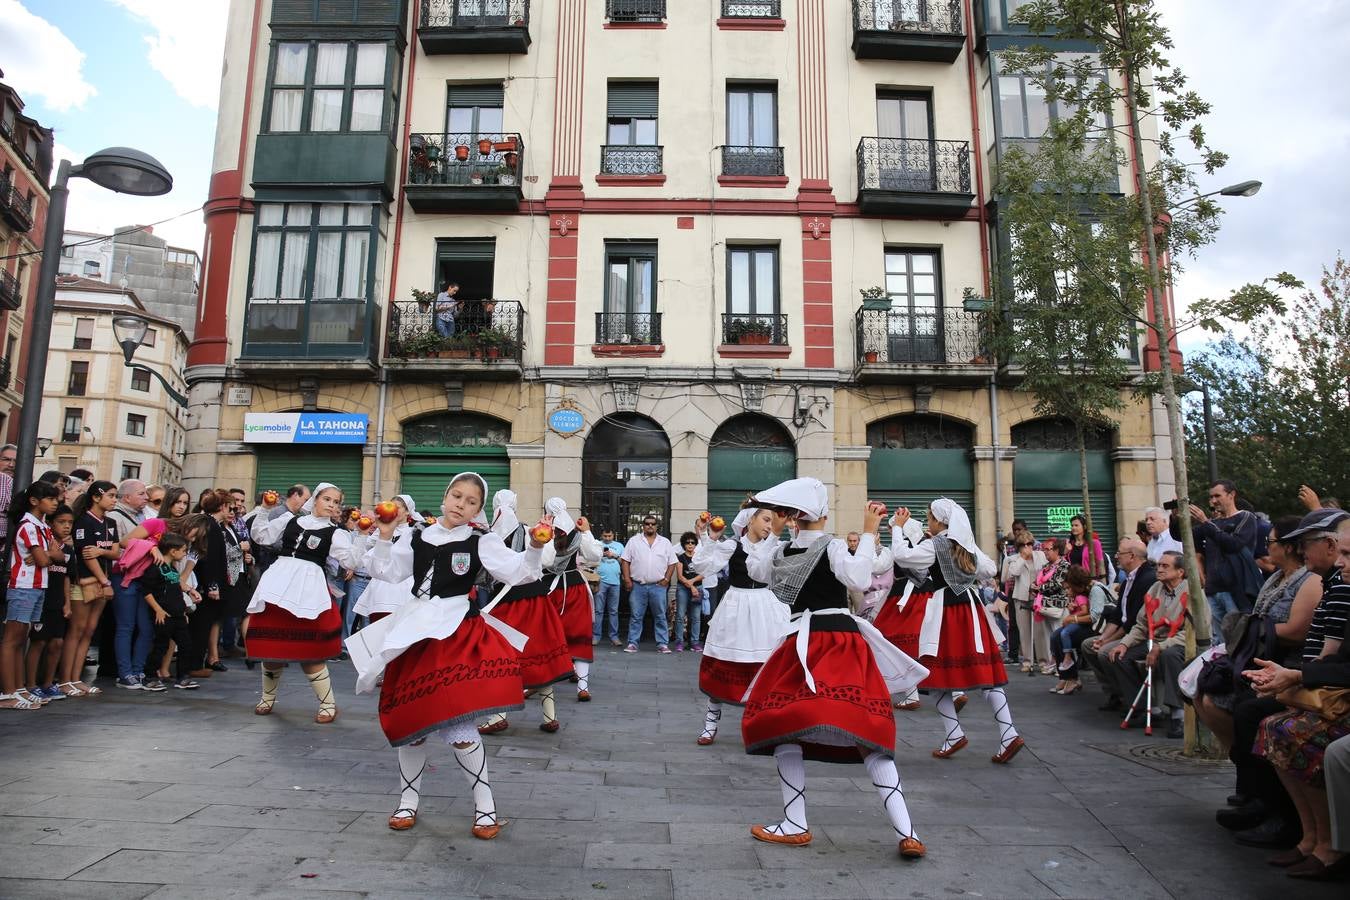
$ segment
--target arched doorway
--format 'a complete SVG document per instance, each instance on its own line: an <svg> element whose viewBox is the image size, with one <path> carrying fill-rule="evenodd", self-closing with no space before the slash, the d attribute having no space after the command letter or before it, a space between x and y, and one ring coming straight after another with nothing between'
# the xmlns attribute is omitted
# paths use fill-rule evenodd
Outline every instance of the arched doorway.
<svg viewBox="0 0 1350 900"><path fill-rule="evenodd" d="M974 427L961 421L940 416L915 414L898 416L874 422L867 426L867 439L871 451L868 463L868 499L884 501L892 511L901 506L908 507L916 518L926 519L927 509L933 500L945 496L961 504L970 517L973 527L979 513L974 507L974 478L971 458L974 436ZM889 532L882 539L889 540Z"/></svg>
<svg viewBox="0 0 1350 900"><path fill-rule="evenodd" d="M510 468L506 445L510 441L510 423L488 416L470 413L439 413L403 423L404 458L400 476L401 492L412 496L419 509L438 514L448 480L460 472L473 471L483 476L488 483L489 493L484 503L490 504L493 491L510 487Z"/></svg>
<svg viewBox="0 0 1350 900"><path fill-rule="evenodd" d="M747 413L730 418L718 428L710 441L708 459L708 510L731 519L748 493L767 488L796 476L795 443L790 433L778 421L762 415Z"/></svg>
<svg viewBox="0 0 1350 900"><path fill-rule="evenodd" d="M671 445L663 429L651 419L632 413L615 413L600 419L587 437L583 452L583 476L582 509L597 525L612 528L620 541L639 531L642 519L649 514L657 517L660 531L664 533L669 531Z"/></svg>
<svg viewBox="0 0 1350 900"><path fill-rule="evenodd" d="M1035 537L1068 536L1071 516L1083 513L1080 469L1075 425L1066 419L1044 418L1020 423L1011 429L1012 443L1018 448L1014 463L1014 516L1025 520ZM1089 430L1085 436L1089 487L1093 529L1097 532L1107 553L1113 553L1117 538L1114 469L1111 458L1112 434L1106 430Z"/></svg>

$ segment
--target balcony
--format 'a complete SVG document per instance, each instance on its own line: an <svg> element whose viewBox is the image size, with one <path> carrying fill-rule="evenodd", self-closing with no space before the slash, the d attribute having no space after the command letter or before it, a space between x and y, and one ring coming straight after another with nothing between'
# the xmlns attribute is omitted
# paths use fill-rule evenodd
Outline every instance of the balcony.
<svg viewBox="0 0 1350 900"><path fill-rule="evenodd" d="M404 189L409 203L415 211L431 213L483 210L515 212L519 209L522 199L521 177L524 159L524 145L519 134L423 134L410 135L407 180Z"/></svg>
<svg viewBox="0 0 1350 900"><path fill-rule="evenodd" d="M0 268L0 308L11 310L17 310L21 307L23 299L20 282L17 277Z"/></svg>
<svg viewBox="0 0 1350 900"><path fill-rule="evenodd" d="M781 19L781 0L722 0L721 7L721 16L725 19Z"/></svg>
<svg viewBox="0 0 1350 900"><path fill-rule="evenodd" d="M604 346L629 346L646 347L662 345L661 323L662 313L596 313L596 344Z"/></svg>
<svg viewBox="0 0 1350 900"><path fill-rule="evenodd" d="M759 146L736 146L728 145L721 148L722 162L721 178L730 180L721 183L739 183L743 180L753 183L759 180L782 184L786 183L783 147Z"/></svg>
<svg viewBox="0 0 1350 900"><path fill-rule="evenodd" d="M438 312L434 302L400 301L392 303L384 364L388 370L411 376L445 376L449 373L470 373L479 378L519 378L523 370L523 304L513 300L463 301L455 311L453 335L447 337L438 330Z"/></svg>
<svg viewBox="0 0 1350 900"><path fill-rule="evenodd" d="M860 381L876 382L939 379L946 382L963 380L976 381L987 379L995 364L989 341L987 313L953 309L911 311L907 309L877 309L863 307L855 315L857 365L854 377Z"/></svg>
<svg viewBox="0 0 1350 900"><path fill-rule="evenodd" d="M663 172L663 147L659 145L602 145L601 170L597 178L597 184L628 185L663 184L665 180Z"/></svg>
<svg viewBox="0 0 1350 900"><path fill-rule="evenodd" d="M664 23L666 16L666 0L606 0L605 6L607 22L614 25L656 25Z"/></svg>
<svg viewBox="0 0 1350 900"><path fill-rule="evenodd" d="M721 345L718 349L719 355L745 357L787 356L789 352L788 339L788 318L786 314L761 314L729 313L722 315Z"/></svg>
<svg viewBox="0 0 1350 900"><path fill-rule="evenodd" d="M530 45L529 24L530 0L423 0L418 35L423 52L429 55L450 54L503 53L526 54Z"/></svg>
<svg viewBox="0 0 1350 900"><path fill-rule="evenodd" d="M955 62L965 42L960 0L853 0L853 50L857 59L874 59L908 61Z"/></svg>
<svg viewBox="0 0 1350 900"><path fill-rule="evenodd" d="M29 231L33 227L32 206L31 200L23 195L6 179L0 179L0 217L16 231L22 233Z"/></svg>
<svg viewBox="0 0 1350 900"><path fill-rule="evenodd" d="M375 333L379 306L375 302L356 298L323 299L306 302L302 300L253 298L249 300L245 316L242 352L237 364L244 371L291 372L298 374L356 374L363 369L374 373L373 346L368 335Z"/></svg>
<svg viewBox="0 0 1350 900"><path fill-rule="evenodd" d="M857 146L858 203L862 213L870 215L909 215L942 218L961 218L971 209L974 198L971 188L971 161L968 142L906 138L863 137Z"/></svg>

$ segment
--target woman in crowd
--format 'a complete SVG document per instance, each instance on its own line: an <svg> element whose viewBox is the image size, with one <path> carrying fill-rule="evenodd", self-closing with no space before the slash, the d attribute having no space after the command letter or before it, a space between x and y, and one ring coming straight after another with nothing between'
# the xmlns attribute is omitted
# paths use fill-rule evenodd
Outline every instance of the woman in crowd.
<svg viewBox="0 0 1350 900"><path fill-rule="evenodd" d="M1105 580L1108 576L1108 563L1099 537L1094 533L1088 535L1086 519L1081 515L1074 515L1070 521L1070 534L1068 551L1066 557L1070 565L1078 565L1087 570L1093 580Z"/></svg>
<svg viewBox="0 0 1350 900"><path fill-rule="evenodd" d="M751 577L747 568L750 550L757 544L771 538L774 518L771 510L748 507L741 510L731 526L732 535L724 539L722 530L714 530L699 517L695 523L698 543L691 566L699 574L716 573L727 567L729 574L729 588L711 619L699 671L699 690L709 698L703 728L696 742L700 746L711 745L716 738L724 704L743 705L746 692L759 669L772 653L786 627L790 612L787 605L779 601L766 584Z"/></svg>
<svg viewBox="0 0 1350 900"><path fill-rule="evenodd" d="M1032 616L1031 628L1035 630L1035 640L1044 644L1048 649L1050 635L1054 626L1050 616L1039 613L1037 608L1062 609L1066 604L1064 581L1071 563L1065 558L1067 542L1061 538L1047 538L1042 544L1042 552L1045 563L1036 574L1031 588ZM1039 670L1041 674L1050 675L1057 674L1058 661L1047 652ZM1022 660L1022 672L1033 676L1037 671L1033 662L1024 656Z"/></svg>
<svg viewBox="0 0 1350 900"><path fill-rule="evenodd" d="M526 637L481 611L471 594L482 568L503 584L517 584L540 578L542 542L531 533L528 550L511 551L499 535L487 529L483 509L488 485L477 473L460 473L446 487L440 520L394 544L395 523L380 523L378 535L365 560L372 577L394 583L413 579L415 597L383 621L359 632L349 642L358 671L357 691L369 691L383 672L379 709L381 728L397 751L402 787L399 805L387 822L392 830L407 830L416 824L427 754L424 740L434 733L453 746L455 760L471 784L474 804L473 835L484 840L497 837L504 823L497 816L484 749L474 723L486 714L523 708L518 655ZM457 672L454 681L435 676L445 671Z"/></svg>
<svg viewBox="0 0 1350 900"><path fill-rule="evenodd" d="M190 625L195 650L190 668L197 671L222 672L229 670L219 659L218 646L220 624L223 617L237 606L236 593L243 570L243 554L233 527L233 508L228 491L216 490L202 498L202 513L208 517L205 554L196 567L198 590L205 602L190 616Z"/></svg>
<svg viewBox="0 0 1350 900"><path fill-rule="evenodd" d="M562 619L577 682L579 702L590 702L589 673L594 654L591 638L593 621L593 608L591 591L580 571L579 563L595 566L601 558L602 548L599 542L590 532L590 525L583 515L574 521L568 511L566 502L556 496L545 503L546 515L551 516L555 529L554 560L545 564L544 570L549 582L549 599Z"/></svg>
<svg viewBox="0 0 1350 900"><path fill-rule="evenodd" d="M1037 576L1045 567L1048 561L1046 554L1036 548L1034 539L1028 531L1017 531L1013 537L1014 553L1004 559L1002 578L1012 584L1011 597L1019 641L1020 669L1025 674L1033 673L1038 659L1042 666L1050 661L1048 630L1036 622L1033 607L1033 586Z"/></svg>
<svg viewBox="0 0 1350 900"><path fill-rule="evenodd" d="M703 576L693 568L692 561L699 542L697 534L691 531L683 534L680 540L681 549L677 556L678 565L676 570L677 586L675 601L675 615L674 652L683 652L686 646L685 635L687 630L689 650L702 653L703 648L700 641L702 625Z"/></svg>
<svg viewBox="0 0 1350 900"><path fill-rule="evenodd" d="M75 523L73 543L76 551L74 568L78 591L72 595L72 612L62 657L61 689L69 698L102 694L102 689L82 681L84 662L104 609L112 597L111 563L121 555L115 524L107 520L107 514L117 503L116 485L109 481L93 481L74 504Z"/></svg>

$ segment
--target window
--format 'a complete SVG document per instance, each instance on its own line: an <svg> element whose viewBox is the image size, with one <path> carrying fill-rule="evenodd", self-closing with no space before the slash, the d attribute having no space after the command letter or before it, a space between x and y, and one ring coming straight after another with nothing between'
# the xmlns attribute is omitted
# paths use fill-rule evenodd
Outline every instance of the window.
<svg viewBox="0 0 1350 900"><path fill-rule="evenodd" d="M147 328L146 332L141 341L141 346L154 347L157 339L157 331L153 328Z"/></svg>
<svg viewBox="0 0 1350 900"><path fill-rule="evenodd" d="M75 333L73 349L91 349L94 332L94 319L88 318L77 318L75 325Z"/></svg>
<svg viewBox="0 0 1350 900"><path fill-rule="evenodd" d="M131 436L144 437L146 433L147 416L140 414L128 413L126 423L126 433Z"/></svg>
<svg viewBox="0 0 1350 900"><path fill-rule="evenodd" d="M882 92L876 98L878 144L879 186L882 190L929 191L934 190L936 177L936 146L932 139L932 97L926 93Z"/></svg>
<svg viewBox="0 0 1350 900"><path fill-rule="evenodd" d="M776 85L741 85L729 87L727 93L727 128L726 145L723 149L723 175L782 175L784 171L782 149L777 145L776 114Z"/></svg>
<svg viewBox="0 0 1350 900"><path fill-rule="evenodd" d="M452 135L465 137L475 144L479 134L488 135L502 133L503 119L504 92L501 83L478 85L451 85L447 93L447 129Z"/></svg>
<svg viewBox="0 0 1350 900"><path fill-rule="evenodd" d="M75 361L71 363L69 376L67 393L71 396L84 396L86 392L89 367L89 363L84 361Z"/></svg>
<svg viewBox="0 0 1350 900"><path fill-rule="evenodd" d="M666 0L607 0L606 7L606 14L611 22L638 23L657 23L664 20L666 13Z"/></svg>
<svg viewBox="0 0 1350 900"><path fill-rule="evenodd" d="M889 359L893 362L936 362L942 360L941 334L942 328L938 253L934 251L888 248L885 252L886 290L891 303L891 311L887 317L888 327Z"/></svg>
<svg viewBox="0 0 1350 900"><path fill-rule="evenodd" d="M657 146L659 95L657 82L610 82L608 89L607 116L607 142L602 151L602 174L636 175L661 173L662 169L662 149Z"/></svg>
<svg viewBox="0 0 1350 900"><path fill-rule="evenodd" d="M63 245L61 249L61 254L63 258L74 258L75 254L75 245Z"/></svg>
<svg viewBox="0 0 1350 900"><path fill-rule="evenodd" d="M778 247L728 247L728 313L742 315L767 316L776 314L778 310Z"/></svg>
<svg viewBox="0 0 1350 900"><path fill-rule="evenodd" d="M387 94L389 45L382 43L350 42L280 42L274 47L272 85L269 99L268 130L272 132L374 132L383 130Z"/></svg>
<svg viewBox="0 0 1350 900"><path fill-rule="evenodd" d="M131 389L143 392L149 392L151 385L151 377L148 370L141 368L133 368L131 378Z"/></svg>
<svg viewBox="0 0 1350 900"><path fill-rule="evenodd" d="M66 408L64 415L62 434L62 442L70 443L80 441L82 429L82 408Z"/></svg>
<svg viewBox="0 0 1350 900"><path fill-rule="evenodd" d="M121 469L121 480L140 479L141 471L141 464L134 462L123 462Z"/></svg>
<svg viewBox="0 0 1350 900"><path fill-rule="evenodd" d="M655 308L657 248L655 244L632 242L614 242L606 244L606 272L604 310L597 339L597 343L657 343L660 338L659 320Z"/></svg>
<svg viewBox="0 0 1350 900"><path fill-rule="evenodd" d="M1031 74L1001 73L997 75L1000 136L1006 138L1039 139L1052 120L1072 116L1074 112L1074 105L1061 101L1049 103L1042 86L1035 83ZM1084 58L1080 55L1062 54L1047 65L1047 71L1057 65L1070 65ZM1094 116L1094 128L1103 129L1109 124L1100 113Z"/></svg>

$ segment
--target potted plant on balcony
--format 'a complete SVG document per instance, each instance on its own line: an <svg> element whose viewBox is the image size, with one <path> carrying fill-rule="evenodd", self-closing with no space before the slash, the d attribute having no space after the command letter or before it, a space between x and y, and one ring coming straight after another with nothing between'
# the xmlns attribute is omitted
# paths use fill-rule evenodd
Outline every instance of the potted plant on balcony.
<svg viewBox="0 0 1350 900"><path fill-rule="evenodd" d="M878 286L873 286L859 290L862 297L862 309L889 310L891 306L891 301L884 287Z"/></svg>
<svg viewBox="0 0 1350 900"><path fill-rule="evenodd" d="M471 339L465 336L456 336L445 339L440 339L436 356L442 359L468 359L472 348Z"/></svg>
<svg viewBox="0 0 1350 900"><path fill-rule="evenodd" d="M517 140L514 136L510 136L503 139L502 141L494 142L493 147L497 152L514 152L517 148Z"/></svg>
<svg viewBox="0 0 1350 900"><path fill-rule="evenodd" d="M431 291L412 289L411 293L418 307L419 311L424 313L430 311L436 295Z"/></svg>
<svg viewBox="0 0 1350 900"><path fill-rule="evenodd" d="M516 176L507 165L503 164L497 168L496 172L497 184L505 186L513 186L516 182Z"/></svg>
<svg viewBox="0 0 1350 900"><path fill-rule="evenodd" d="M484 138L478 141L478 148L481 156L488 156L492 151L493 147L493 143L490 139Z"/></svg>
<svg viewBox="0 0 1350 900"><path fill-rule="evenodd" d="M482 185L484 182L484 175L482 171L474 170L469 173L469 181L471 185Z"/></svg>
<svg viewBox="0 0 1350 900"><path fill-rule="evenodd" d="M400 342L394 355L410 359L432 357L440 348L442 340L434 331L417 334Z"/></svg>
<svg viewBox="0 0 1350 900"><path fill-rule="evenodd" d="M728 328L728 336L733 343L744 345L764 345L770 343L772 335L772 328L769 322L758 318L732 320Z"/></svg>
<svg viewBox="0 0 1350 900"><path fill-rule="evenodd" d="M456 159L460 161L467 161L469 154L469 146L466 144L460 144L455 149Z"/></svg>

